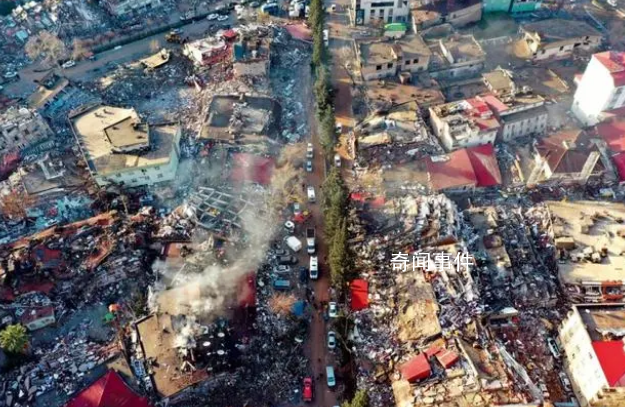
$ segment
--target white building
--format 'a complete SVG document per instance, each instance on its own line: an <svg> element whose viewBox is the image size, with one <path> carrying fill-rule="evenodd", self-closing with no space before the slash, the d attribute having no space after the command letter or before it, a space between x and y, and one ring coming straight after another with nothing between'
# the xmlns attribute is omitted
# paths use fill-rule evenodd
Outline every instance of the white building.
<svg viewBox="0 0 625 407"><path fill-rule="evenodd" d="M570 56L577 50L588 51L598 47L601 43L602 39L602 34L584 22L576 20L552 19L548 19L522 25L519 29L522 39L526 47L526 56L530 59L536 61L565 58Z"/></svg>
<svg viewBox="0 0 625 407"><path fill-rule="evenodd" d="M573 390L579 402L582 407L619 407L625 405L625 308L622 303L617 305L585 305L575 306L560 326L559 340L565 356L565 369L568 374Z"/></svg>
<svg viewBox="0 0 625 407"><path fill-rule="evenodd" d="M495 114L501 125L499 137L500 136L501 141L507 142L517 138L533 135L539 135L544 134L547 129L548 112L544 104L544 100L541 96L528 93L519 93L515 96L498 98L493 95L486 95L482 97Z"/></svg>
<svg viewBox="0 0 625 407"><path fill-rule="evenodd" d="M49 137L52 133L47 123L36 111L25 108L18 108L12 107L5 112L0 114L0 150L4 151L16 149L22 149L32 144L44 140Z"/></svg>
<svg viewBox="0 0 625 407"><path fill-rule="evenodd" d="M224 59L228 54L228 48L225 42L221 39L206 38L184 44L183 53L185 55L197 66L209 66Z"/></svg>
<svg viewBox="0 0 625 407"><path fill-rule="evenodd" d="M382 24L398 22L408 22L410 13L409 1L405 0L388 0L384 1L368 0L352 0L353 21L355 25L365 25L378 22Z"/></svg>
<svg viewBox="0 0 625 407"><path fill-rule="evenodd" d="M430 122L435 133L447 151L452 151L460 148L471 147L488 144L494 144L500 127L499 123L493 112L483 99L478 96L473 98L440 105L430 108Z"/></svg>
<svg viewBox="0 0 625 407"><path fill-rule="evenodd" d="M159 182L170 181L175 178L180 156L179 143L181 132L180 126L170 125L155 126L142 122L135 110L108 106L95 105L85 107L70 116L71 126L89 169L96 182L101 186L113 183L131 187L154 184Z"/></svg>
<svg viewBox="0 0 625 407"><path fill-rule="evenodd" d="M106 8L112 15L117 16L121 16L132 13L137 12L141 12L151 10L160 7L162 3L161 0L105 0L103 3Z"/></svg>
<svg viewBox="0 0 625 407"><path fill-rule="evenodd" d="M576 117L585 125L592 126L603 120L603 113L623 107L625 103L625 52L608 51L593 55L583 75L579 81L572 106L572 110Z"/></svg>

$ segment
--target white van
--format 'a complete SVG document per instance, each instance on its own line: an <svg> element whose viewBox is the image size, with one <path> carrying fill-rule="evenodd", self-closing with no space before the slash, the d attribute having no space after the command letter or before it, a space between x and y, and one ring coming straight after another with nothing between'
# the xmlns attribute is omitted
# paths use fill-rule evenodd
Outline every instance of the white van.
<svg viewBox="0 0 625 407"><path fill-rule="evenodd" d="M334 370L332 366L328 366L326 367L326 371L327 383L328 387L334 387L336 384L334 372Z"/></svg>
<svg viewBox="0 0 625 407"><path fill-rule="evenodd" d="M316 256L312 256L310 257L309 270L309 276L311 280L317 280L319 277L318 261L318 257Z"/></svg>
<svg viewBox="0 0 625 407"><path fill-rule="evenodd" d="M307 192L308 202L310 203L314 203L316 202L316 198L315 193L314 186L308 186L307 188Z"/></svg>

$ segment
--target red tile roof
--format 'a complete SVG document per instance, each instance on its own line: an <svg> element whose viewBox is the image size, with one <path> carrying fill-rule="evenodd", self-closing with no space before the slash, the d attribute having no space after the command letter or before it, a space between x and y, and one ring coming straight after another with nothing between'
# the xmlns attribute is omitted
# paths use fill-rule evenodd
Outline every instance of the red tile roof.
<svg viewBox="0 0 625 407"><path fill-rule="evenodd" d="M581 172L589 156L590 152L596 149L584 135L583 131L579 129L567 129L554 134L542 140L536 147L538 152L547 162L552 172L561 174ZM601 161L596 164L596 168L601 168Z"/></svg>
<svg viewBox="0 0 625 407"><path fill-rule="evenodd" d="M447 369L457 362L459 358L458 354L452 351L447 349L442 350L436 354L436 358L442 366L446 369Z"/></svg>
<svg viewBox="0 0 625 407"><path fill-rule="evenodd" d="M490 95L486 95L482 96L482 99L489 105L492 110L500 113L509 109L507 105L505 104L495 96L488 94Z"/></svg>
<svg viewBox="0 0 625 407"><path fill-rule="evenodd" d="M614 84L616 87L625 85L625 52L609 51L595 54L592 56L597 59L610 73L614 81Z"/></svg>
<svg viewBox="0 0 625 407"><path fill-rule="evenodd" d="M488 187L501 184L501 175L492 144L486 145L468 148L455 151L447 155L448 159L444 161L437 161L427 157L426 164L427 168L433 188L437 191L454 188L460 188L468 186L473 187Z"/></svg>
<svg viewBox="0 0 625 407"><path fill-rule="evenodd" d="M148 407L150 406L146 398L139 396L125 384L121 377L115 371L108 371L106 374L90 386L79 393L76 397L66 404L66 407Z"/></svg>
<svg viewBox="0 0 625 407"><path fill-rule="evenodd" d="M431 369L429 363L425 354L421 353L410 360L401 366L400 369L401 374L404 379L410 382L427 378L431 375Z"/></svg>
<svg viewBox="0 0 625 407"><path fill-rule="evenodd" d="M611 387L621 387L625 386L625 353L623 341L618 340L616 341L594 341L592 345L608 382Z"/></svg>
<svg viewBox="0 0 625 407"><path fill-rule="evenodd" d="M350 285L351 297L351 307L352 311L356 311L364 309L368 307L368 281L361 279L357 279L352 281Z"/></svg>
<svg viewBox="0 0 625 407"><path fill-rule="evenodd" d="M625 151L625 120L620 120L607 123L602 123L596 126L596 134L605 141L612 152L619 153Z"/></svg>

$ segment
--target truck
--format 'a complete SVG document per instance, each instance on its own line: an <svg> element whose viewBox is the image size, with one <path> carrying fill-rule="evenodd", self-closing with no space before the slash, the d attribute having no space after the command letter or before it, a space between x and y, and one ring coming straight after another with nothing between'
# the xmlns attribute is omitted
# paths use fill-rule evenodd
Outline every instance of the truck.
<svg viewBox="0 0 625 407"><path fill-rule="evenodd" d="M315 234L315 228L307 228L306 231L307 252L309 254L314 254L316 249Z"/></svg>
<svg viewBox="0 0 625 407"><path fill-rule="evenodd" d="M168 33L165 36L166 41L170 43L181 43L183 42L182 38L179 33L172 31Z"/></svg>
<svg viewBox="0 0 625 407"><path fill-rule="evenodd" d="M298 239L294 236L290 236L286 238L286 243L289 248L294 252L298 252L302 248L302 244L299 239Z"/></svg>

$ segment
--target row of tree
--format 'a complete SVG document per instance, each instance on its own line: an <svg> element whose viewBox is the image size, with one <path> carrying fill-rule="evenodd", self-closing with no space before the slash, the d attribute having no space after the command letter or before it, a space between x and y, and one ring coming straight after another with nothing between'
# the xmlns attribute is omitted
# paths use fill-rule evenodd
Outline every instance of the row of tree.
<svg viewBox="0 0 625 407"><path fill-rule="evenodd" d="M331 78L329 68L329 54L326 45L326 41L324 37L324 22L325 18L324 8L322 0L312 0L310 4L309 15L309 23L312 30L313 40L313 50L312 61L315 77L314 91L317 109L316 113L319 125L318 130L321 144L327 157L331 158L334 152L336 133L336 126L333 102L332 101L332 91Z"/></svg>

